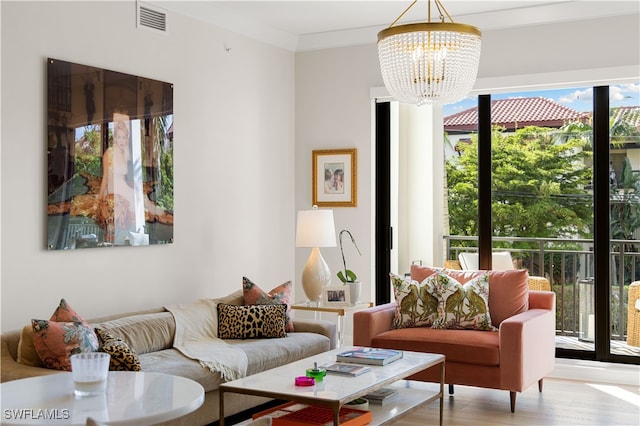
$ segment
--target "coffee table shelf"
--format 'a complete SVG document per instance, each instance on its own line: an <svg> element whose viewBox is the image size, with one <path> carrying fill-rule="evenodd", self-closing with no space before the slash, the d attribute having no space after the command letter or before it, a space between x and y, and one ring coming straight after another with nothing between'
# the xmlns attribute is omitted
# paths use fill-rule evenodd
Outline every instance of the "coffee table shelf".
<svg viewBox="0 0 640 426"><path fill-rule="evenodd" d="M401 393L397 399L383 406L369 406L374 418L372 424L375 425L391 423L406 414L436 399L440 399L440 426L442 424L444 389L444 377L445 359L443 355L404 351L404 357L385 366L371 366L371 371L356 377L329 374L313 387L295 387L293 378L304 374L307 368L311 368L314 364L323 365L335 362L336 354L346 349L336 349L276 368L220 385L220 426L224 426L224 402L226 393L235 393L268 397L282 400L295 401L301 403L328 406L333 410L336 426L340 408L348 402L380 388L390 386L397 387ZM441 379L439 385L403 380L413 374L434 366L439 366Z"/></svg>
<svg viewBox="0 0 640 426"><path fill-rule="evenodd" d="M390 424L396 421L400 418L440 398L438 388L439 384L405 380L400 380L386 387L397 389L400 392L398 397L384 405L369 404L368 410L372 412L373 419L370 425L383 425Z"/></svg>

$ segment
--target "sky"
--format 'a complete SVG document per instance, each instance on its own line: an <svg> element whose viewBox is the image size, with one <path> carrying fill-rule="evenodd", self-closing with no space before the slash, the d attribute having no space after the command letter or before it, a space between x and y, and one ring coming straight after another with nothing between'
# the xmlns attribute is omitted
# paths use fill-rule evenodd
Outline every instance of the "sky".
<svg viewBox="0 0 640 426"><path fill-rule="evenodd" d="M562 105L580 112L591 111L593 99L591 87L574 88L507 93L490 95L492 100L503 99L518 97L543 97L548 98ZM640 83L634 84L610 85L610 107L631 106L640 106ZM454 104L449 104L444 106L444 116L446 116L477 106L477 97L473 96Z"/></svg>

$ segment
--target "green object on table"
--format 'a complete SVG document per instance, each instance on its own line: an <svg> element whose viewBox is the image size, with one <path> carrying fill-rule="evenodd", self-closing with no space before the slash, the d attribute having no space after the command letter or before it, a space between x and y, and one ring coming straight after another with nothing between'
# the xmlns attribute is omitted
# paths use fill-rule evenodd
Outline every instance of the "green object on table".
<svg viewBox="0 0 640 426"><path fill-rule="evenodd" d="M310 369L312 368L306 370L306 376L308 377L312 377L314 378L316 382L321 382L327 373L325 368L318 368L317 363L314 363L314 368Z"/></svg>

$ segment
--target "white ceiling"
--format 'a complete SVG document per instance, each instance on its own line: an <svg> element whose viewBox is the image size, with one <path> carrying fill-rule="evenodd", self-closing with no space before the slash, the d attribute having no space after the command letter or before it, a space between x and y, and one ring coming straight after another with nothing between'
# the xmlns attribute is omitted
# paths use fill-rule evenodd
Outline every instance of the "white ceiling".
<svg viewBox="0 0 640 426"><path fill-rule="evenodd" d="M225 1L147 0L143 3L201 20L292 51L301 51L361 44L376 42L376 33L388 26L411 4L410 0L379 1L375 0L325 1L294 0L286 1ZM491 1L473 0L440 0L455 22L473 25L483 30L596 18L640 13L640 2L636 0L608 1L583 0L563 1L530 1L508 0ZM399 24L427 20L428 0L421 0L400 20ZM431 6L431 19L436 22L440 19L433 0ZM169 19L166 25L171 32L171 24Z"/></svg>

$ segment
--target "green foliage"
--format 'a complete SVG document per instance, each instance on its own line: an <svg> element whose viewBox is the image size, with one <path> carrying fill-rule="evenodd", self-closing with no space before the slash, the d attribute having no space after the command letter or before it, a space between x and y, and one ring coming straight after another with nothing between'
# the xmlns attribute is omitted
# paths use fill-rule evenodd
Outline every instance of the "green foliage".
<svg viewBox="0 0 640 426"><path fill-rule="evenodd" d="M351 233L347 230L341 230L339 234L339 241L342 259L343 261L343 269L337 273L337 276L343 284L352 283L357 281L357 277L355 273L347 268L344 253L342 241L342 237L344 233L348 234L358 253L361 255L361 253L358 247L355 239Z"/></svg>
<svg viewBox="0 0 640 426"><path fill-rule="evenodd" d="M611 239L633 239L634 232L640 225L640 176L633 173L629 159L625 156L625 161L622 170L620 182L620 186L613 184L611 190L612 194L610 219L611 221Z"/></svg>
<svg viewBox="0 0 640 426"><path fill-rule="evenodd" d="M156 186L156 201L159 207L169 211L174 211L174 189L173 147L167 151L163 151L161 155L160 168L160 184Z"/></svg>
<svg viewBox="0 0 640 426"><path fill-rule="evenodd" d="M492 133L492 212L494 236L509 236L545 238L582 236L590 238L590 226L592 222L592 197L588 189L591 181L591 171L583 161L592 154L584 149L586 143L583 139L572 137L562 140L554 136L554 129L527 127L508 135L495 128ZM471 144L461 144L461 155L450 159L446 164L449 201L450 231L452 235L478 235L477 212L478 202L478 144L476 135L472 135Z"/></svg>
<svg viewBox="0 0 640 426"><path fill-rule="evenodd" d="M345 270L340 270L337 274L337 276L341 282L345 284L351 282L357 282L357 278L356 274L352 271L347 269Z"/></svg>
<svg viewBox="0 0 640 426"><path fill-rule="evenodd" d="M74 165L76 174L86 173L95 176L102 176L101 161L101 157L89 154L80 154L75 156L75 161Z"/></svg>

